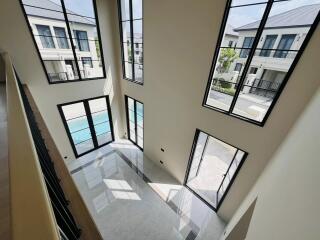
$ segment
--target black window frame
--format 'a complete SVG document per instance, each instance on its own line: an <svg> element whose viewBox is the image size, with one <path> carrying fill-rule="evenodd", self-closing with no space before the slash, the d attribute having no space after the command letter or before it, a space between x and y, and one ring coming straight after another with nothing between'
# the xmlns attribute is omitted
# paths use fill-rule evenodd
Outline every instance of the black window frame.
<svg viewBox="0 0 320 240"><path fill-rule="evenodd" d="M144 85L144 0L140 0L142 1L142 18L136 19L133 18L132 0L127 0L129 1L129 5L130 11L129 9L130 19L128 20L122 20L122 9L121 0L117 0L119 27L121 51L122 75L123 79L140 85ZM142 22L142 50L143 48L142 55L142 64L138 64L138 65L142 65L142 81L140 81L136 80L135 67L135 62L134 58L135 54L135 44L133 40L134 38L134 26L133 22L137 20L141 20ZM131 65L132 63L132 74L131 72L132 79L126 77L125 63L125 59L124 54L125 54L123 45L130 43L128 42L124 42L123 37L123 30L122 23L124 22L129 22L131 31L130 30L131 37L130 35L131 40L130 47L132 58Z"/></svg>
<svg viewBox="0 0 320 240"><path fill-rule="evenodd" d="M109 95L103 95L101 96L84 99L70 102L58 104L57 107L63 124L70 143L74 154L76 158L78 158L86 154L105 146L113 142L114 142L114 131L112 114L110 102L109 97ZM91 134L94 148L80 154L77 153L76 147L72 138L71 133L68 126L62 107L68 105L75 104L78 103L83 103L85 108L86 116L88 120L88 124ZM95 132L93 122L89 105L89 101L92 100L98 99L100 98L105 98L106 102L109 120L111 134L112 140L103 144L99 145L98 146L97 136L91 133Z"/></svg>
<svg viewBox="0 0 320 240"><path fill-rule="evenodd" d="M144 118L144 103L134 98L127 95L124 95L125 99L125 103L126 119L127 128L128 140L138 147L141 151L144 151L144 145L145 141L144 134L144 125L145 127ZM143 141L143 145L142 147L138 145L138 133L137 129L138 127L137 118L136 103L139 103L143 105ZM134 108L135 126L135 130L136 142L132 141L130 136L129 113L129 109L128 100L129 98L133 100L134 102Z"/></svg>
<svg viewBox="0 0 320 240"><path fill-rule="evenodd" d="M306 36L299 50L296 51L296 56L293 61L277 91L274 97L272 102L263 118L263 120L261 121L254 120L237 114L232 112L234 108L242 87L240 87L244 84L246 75L248 73L252 59L258 47L257 47L273 4L277 2L284 1L282 0L265 0L267 1L251 4L245 4L237 6L248 6L253 5L266 4L265 10L256 33L252 48L250 50L247 60L240 78L237 82L238 87L237 88L231 104L229 110L225 110L206 104L206 102L210 93L214 71L218 58L219 50L222 46L223 35L225 30L228 17L231 6L232 0L227 0L224 12L220 29L212 61L208 79L202 104L203 107L207 108L244 121L258 126L263 127L265 124L278 100L290 77L301 57L312 36L320 21L320 11L319 11Z"/></svg>
<svg viewBox="0 0 320 240"><path fill-rule="evenodd" d="M49 85L52 84L70 83L86 81L104 79L106 78L106 73L102 42L101 37L99 18L96 2L96 0L91 0L95 17L97 33L97 40L99 45L100 57L97 61L101 60L102 73L102 77L82 78L79 63L82 60L77 58L79 54L76 53L76 47L74 42L75 38L71 29L71 23L73 22L68 19L68 15L71 12L67 12L65 5L64 0L60 0L61 2L61 6L62 12L61 12L64 16L64 22L66 25L67 30L68 38L71 38L69 43L71 46L73 56L76 67L76 73L79 79L73 79L72 81L66 80L68 81L59 80L61 81L50 81L50 73L47 72L44 62L41 55L40 50L36 42L35 36L33 33L32 27L28 19L28 16L24 7L23 0L19 0L20 6L22 10L26 22L37 52L42 66L47 79ZM83 16L79 14L76 14L77 16L86 18L88 16ZM43 8L46 10L52 11L53 10ZM38 8L40 7L32 6ZM25 5L30 6L31 5Z"/></svg>
<svg viewBox="0 0 320 240"><path fill-rule="evenodd" d="M214 211L217 212L221 206L223 202L234 182L237 176L248 156L248 152L227 142L204 131L198 128L196 128L192 145L186 170L183 185L195 195L210 208ZM199 136L201 132L205 134L226 144L237 149L237 151L241 150L244 154L231 179L221 198L216 207L213 206L195 191L187 185L188 181L189 174L192 164L193 158L197 144ZM227 173L228 173L229 170L235 158L236 154L235 154L233 159L228 168ZM226 174L223 179L217 192L218 192L222 185L226 176L228 174Z"/></svg>

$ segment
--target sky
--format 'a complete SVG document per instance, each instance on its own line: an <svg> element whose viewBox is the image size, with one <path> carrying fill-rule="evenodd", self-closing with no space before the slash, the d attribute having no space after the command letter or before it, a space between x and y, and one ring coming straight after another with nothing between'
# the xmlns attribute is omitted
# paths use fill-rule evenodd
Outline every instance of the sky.
<svg viewBox="0 0 320 240"><path fill-rule="evenodd" d="M80 15L81 15L94 18L94 12L93 7L92 0L64 0L65 6L67 9ZM60 0L50 0L60 5L62 5L61 4Z"/></svg>
<svg viewBox="0 0 320 240"><path fill-rule="evenodd" d="M231 8L229 15L228 22L231 25L235 27L239 27L244 25L261 19L263 13L265 8L265 4L259 4L259 5L243 7ZM320 0L289 0L291 1L277 2L274 3L271 11L270 16L278 14L298 7L307 5L316 4L320 4ZM233 0L232 6L262 2L265 2L265 0Z"/></svg>

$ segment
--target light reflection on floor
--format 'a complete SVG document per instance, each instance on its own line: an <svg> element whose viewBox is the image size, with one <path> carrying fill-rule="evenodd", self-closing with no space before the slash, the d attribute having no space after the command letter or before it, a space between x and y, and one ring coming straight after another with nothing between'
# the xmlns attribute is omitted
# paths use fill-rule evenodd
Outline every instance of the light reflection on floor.
<svg viewBox="0 0 320 240"><path fill-rule="evenodd" d="M136 239L142 240L173 239L219 239L225 224L218 216L187 189L181 185L172 177L153 162L146 158L140 150L127 141L121 141L100 149L69 163L68 166L79 189L104 239L115 239L119 240Z"/></svg>

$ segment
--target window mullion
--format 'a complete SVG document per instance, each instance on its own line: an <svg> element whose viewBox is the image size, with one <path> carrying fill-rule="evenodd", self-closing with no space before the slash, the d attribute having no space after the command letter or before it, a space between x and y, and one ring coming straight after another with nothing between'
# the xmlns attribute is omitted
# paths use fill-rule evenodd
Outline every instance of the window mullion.
<svg viewBox="0 0 320 240"><path fill-rule="evenodd" d="M131 32L130 30L131 36L131 48L132 64L132 78L135 82L135 70L134 61L135 63L134 58L134 41L133 24L133 13L132 4L132 0L129 0L130 16L130 24Z"/></svg>
<svg viewBox="0 0 320 240"><path fill-rule="evenodd" d="M64 0L61 0L61 4L63 12L65 19L66 25L70 40L72 50L74 57L74 59L76 66L78 74L78 78L80 79L82 78L81 75L78 61L75 48L73 41L73 39L71 29L69 23L69 22L65 5Z"/></svg>
<svg viewBox="0 0 320 240"><path fill-rule="evenodd" d="M244 82L252 60L256 49L260 40L260 38L264 29L264 27L266 23L273 4L273 0L268 0L268 2L264 13L262 18L253 43L249 54L240 79L234 96L228 112L232 113L237 100L239 95L241 91L242 86Z"/></svg>
<svg viewBox="0 0 320 240"><path fill-rule="evenodd" d="M83 101L84 106L88 122L89 127L91 134L95 150L98 146L97 136L94 128L94 125L90 109L88 100L84 100L86 101Z"/></svg>

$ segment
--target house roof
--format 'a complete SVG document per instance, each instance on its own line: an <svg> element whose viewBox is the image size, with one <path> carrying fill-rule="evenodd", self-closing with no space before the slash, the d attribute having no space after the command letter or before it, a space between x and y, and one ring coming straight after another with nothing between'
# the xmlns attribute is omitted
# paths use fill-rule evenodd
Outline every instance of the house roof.
<svg viewBox="0 0 320 240"><path fill-rule="evenodd" d="M296 26L294 27L299 27L312 25L320 9L320 4L312 4L314 5L309 5L296 8L279 14L277 14L268 18L265 28L272 28L291 27ZM257 21L253 22L237 28L233 30L235 31L240 31L257 29L259 27L260 21Z"/></svg>
<svg viewBox="0 0 320 240"><path fill-rule="evenodd" d="M60 20L65 20L64 15L62 11L62 7L54 2L49 0L23 0L24 7L26 11L27 15L46 18ZM68 17L69 21L79 23L91 25L96 25L94 21L92 19L77 15L73 14L78 14L67 9Z"/></svg>
<svg viewBox="0 0 320 240"><path fill-rule="evenodd" d="M239 34L239 33L234 31L234 27L232 25L228 24L226 26L225 34L236 36L240 35Z"/></svg>

